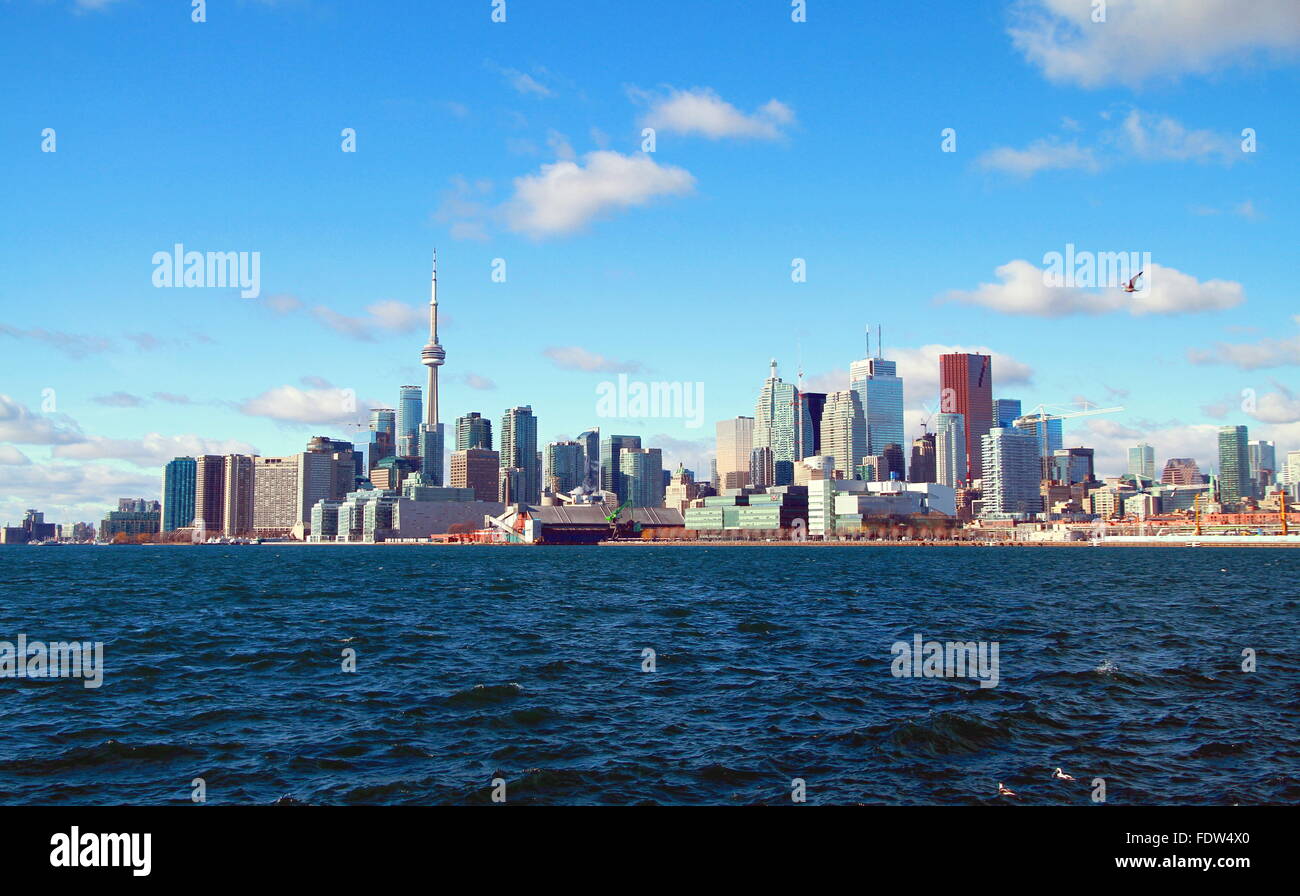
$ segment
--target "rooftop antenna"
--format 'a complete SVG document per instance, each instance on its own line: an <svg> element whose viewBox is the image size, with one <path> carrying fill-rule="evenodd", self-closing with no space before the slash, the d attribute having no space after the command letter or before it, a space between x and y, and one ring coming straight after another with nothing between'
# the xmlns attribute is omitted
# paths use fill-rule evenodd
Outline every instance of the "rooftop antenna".
<svg viewBox="0 0 1300 896"><path fill-rule="evenodd" d="M877 344L877 359L882 359L883 343L882 328L878 323Z"/></svg>

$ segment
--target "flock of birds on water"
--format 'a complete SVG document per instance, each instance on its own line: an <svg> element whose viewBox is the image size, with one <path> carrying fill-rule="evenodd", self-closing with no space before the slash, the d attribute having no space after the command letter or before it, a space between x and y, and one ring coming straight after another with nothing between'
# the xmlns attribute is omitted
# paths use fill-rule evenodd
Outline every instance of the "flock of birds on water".
<svg viewBox="0 0 1300 896"><path fill-rule="evenodd" d="M1053 779L1065 782L1072 782L1076 780L1075 777L1064 772L1060 767L1056 767L1051 776ZM1000 781L997 786L997 791L999 796L1018 798L1018 794L1006 787Z"/></svg>

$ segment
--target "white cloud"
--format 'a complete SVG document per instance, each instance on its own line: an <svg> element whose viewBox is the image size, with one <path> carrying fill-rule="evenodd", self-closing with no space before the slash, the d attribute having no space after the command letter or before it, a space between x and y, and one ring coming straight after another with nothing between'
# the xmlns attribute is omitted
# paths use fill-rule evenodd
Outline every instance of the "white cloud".
<svg viewBox="0 0 1300 896"><path fill-rule="evenodd" d="M542 97L550 97L554 95L553 91L531 75L512 68L501 68L500 72L510 87L520 94Z"/></svg>
<svg viewBox="0 0 1300 896"><path fill-rule="evenodd" d="M256 454L257 450L250 444L236 440L209 439L190 434L167 436L154 432L137 439L121 439L92 436L76 444L56 446L52 452L56 458L68 460L122 460L144 467L158 467L177 456L196 456L204 454Z"/></svg>
<svg viewBox="0 0 1300 896"><path fill-rule="evenodd" d="M31 464L30 459L22 452L14 446L5 444L0 444L0 465L9 465L14 466Z"/></svg>
<svg viewBox="0 0 1300 896"><path fill-rule="evenodd" d="M367 306L365 316L349 316L324 306L317 306L311 312L316 318L330 328L348 337L362 341L375 341L377 330L395 333L411 332L428 323L428 308L408 305L394 300L385 300Z"/></svg>
<svg viewBox="0 0 1300 896"><path fill-rule="evenodd" d="M58 331L52 331L41 328L34 328L25 330L0 323L0 333L15 339L41 342L49 345L71 358L76 359L113 350L113 343L106 338L95 336L85 336Z"/></svg>
<svg viewBox="0 0 1300 896"><path fill-rule="evenodd" d="M72 419L60 414L39 415L32 412L24 405L8 395L0 394L0 441L20 444L61 445L84 441L86 437Z"/></svg>
<svg viewBox="0 0 1300 896"><path fill-rule="evenodd" d="M123 408L130 407L141 407L146 403L143 398L122 391L118 391L110 394L92 397L92 401L100 405Z"/></svg>
<svg viewBox="0 0 1300 896"><path fill-rule="evenodd" d="M489 378L472 372L466 372L461 379L465 385L472 389L479 390L492 390L496 388L496 383Z"/></svg>
<svg viewBox="0 0 1300 896"><path fill-rule="evenodd" d="M1160 161L1207 161L1213 159L1230 164L1244 157L1238 140L1207 130L1191 130L1169 116L1148 113L1133 108L1125 118L1116 136L1116 141L1124 150L1141 159Z"/></svg>
<svg viewBox="0 0 1300 896"><path fill-rule="evenodd" d="M593 220L614 211L644 205L660 196L689 194L694 188L695 178L683 168L660 165L647 154L624 155L613 151L595 151L584 155L582 162L563 160L541 166L539 173L514 179L515 194L505 210L511 230L539 238L571 233L582 229Z"/></svg>
<svg viewBox="0 0 1300 896"><path fill-rule="evenodd" d="M1123 161L1162 162L1218 162L1231 164L1242 159L1241 145L1236 137L1207 130L1189 128L1170 116L1130 108L1120 124L1103 128L1092 147L1076 137L1066 142L1057 136L1035 140L1025 148L997 147L980 155L975 162L978 167L1026 178L1051 170L1078 170L1095 173ZM1235 208L1234 213L1247 217L1253 216L1255 210L1249 202ZM1108 122L1113 118L1109 109L1100 116ZM1080 130L1076 122L1069 130ZM1205 209L1204 213L1215 213L1214 209Z"/></svg>
<svg viewBox="0 0 1300 896"><path fill-rule="evenodd" d="M333 387L318 379L312 379L308 388L303 389L290 385L275 387L242 403L239 408L242 413L288 423L313 424L336 424L353 423L359 421L358 400L353 390ZM367 406L382 407L381 403L367 403Z"/></svg>
<svg viewBox="0 0 1300 896"><path fill-rule="evenodd" d="M713 89L697 87L686 90L670 89L667 94L656 95L636 90L630 91L633 97L650 103L650 107L642 118L642 125L661 131L686 135L699 135L711 139L738 138L774 139L782 136L782 128L794 122L794 115L790 107L773 98L750 114L746 114L724 100Z"/></svg>
<svg viewBox="0 0 1300 896"><path fill-rule="evenodd" d="M157 499L160 489L160 475L158 471L143 472L98 462L32 464L20 466L0 466L0 519L17 522L26 508L35 508L45 511L47 522L66 523L84 521L99 522L108 510L116 510L117 498L130 496Z"/></svg>
<svg viewBox="0 0 1300 896"><path fill-rule="evenodd" d="M1172 80L1186 74L1206 74L1230 65L1251 62L1262 56L1293 56L1300 47L1300 20L1294 0L1111 0L1106 5L1106 22L1092 22L1094 4L1080 0L1020 0L1011 7L1012 22L1008 30L1015 47L1050 80L1092 88L1112 84L1135 86L1154 80Z"/></svg>
<svg viewBox="0 0 1300 896"><path fill-rule="evenodd" d="M1255 343L1218 343L1210 350L1191 349L1188 353L1189 361L1198 365L1227 364L1242 370L1252 370L1300 364L1300 335L1287 339L1267 338Z"/></svg>
<svg viewBox="0 0 1300 896"><path fill-rule="evenodd" d="M995 269L998 283L983 283L973 290L953 290L945 295L944 300L985 307L1005 313L1049 317L1058 317L1073 314L1102 314L1123 311L1133 315L1184 313L1227 309L1241 304L1245 299L1242 285L1234 281L1214 280L1199 282L1196 278L1172 268L1152 263L1145 272L1146 292L1125 293L1121 288L1089 289L1066 286L1049 286L1043 270L1024 260L1013 260Z"/></svg>
<svg viewBox="0 0 1300 896"><path fill-rule="evenodd" d="M557 368L568 370L578 370L590 372L638 372L643 368L639 363L618 361L587 350L578 346L544 348L543 354L552 361Z"/></svg>
<svg viewBox="0 0 1300 896"><path fill-rule="evenodd" d="M1080 147L1077 142L1061 143L1054 140L1036 140L1023 150L1009 147L999 147L985 153L978 158L977 164L984 169L1000 171L1022 177L1029 177L1045 170L1079 169L1092 172L1100 169L1093 149Z"/></svg>

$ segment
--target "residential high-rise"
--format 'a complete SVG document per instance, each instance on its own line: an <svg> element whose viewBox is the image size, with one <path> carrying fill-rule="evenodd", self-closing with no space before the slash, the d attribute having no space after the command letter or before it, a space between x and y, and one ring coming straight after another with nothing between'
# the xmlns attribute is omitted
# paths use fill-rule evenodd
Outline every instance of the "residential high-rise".
<svg viewBox="0 0 1300 896"><path fill-rule="evenodd" d="M477 412L471 412L456 419L456 433L455 450L459 451L474 448L493 449L491 421Z"/></svg>
<svg viewBox="0 0 1300 896"><path fill-rule="evenodd" d="M419 385L405 385L400 387L396 423L396 455L400 457L409 457L418 456L418 438L423 406L422 389Z"/></svg>
<svg viewBox="0 0 1300 896"><path fill-rule="evenodd" d="M998 519L1022 517L1043 512L1042 497L1040 489L1042 463L1039 443L1033 436L1014 428L994 427L982 437L982 517Z"/></svg>
<svg viewBox="0 0 1300 896"><path fill-rule="evenodd" d="M536 503L540 501L541 485L541 472L537 449L537 419L533 415L531 406L517 406L507 410L503 416L500 431L500 462L503 469L517 468L521 473L513 503Z"/></svg>
<svg viewBox="0 0 1300 896"><path fill-rule="evenodd" d="M834 468L845 479L854 479L860 459L868 453L866 443L866 425L859 390L848 389L829 393L822 413L820 438L821 455L834 458Z"/></svg>
<svg viewBox="0 0 1300 896"><path fill-rule="evenodd" d="M896 375L896 362L879 357L879 346L877 356L853 362L850 366L850 388L859 394L865 422L866 453L879 455L884 453L885 446L892 443L901 446L905 443L904 430L904 381Z"/></svg>
<svg viewBox="0 0 1300 896"><path fill-rule="evenodd" d="M1156 477L1155 470L1154 447L1144 442L1128 448L1128 473L1137 476L1154 481Z"/></svg>
<svg viewBox="0 0 1300 896"><path fill-rule="evenodd" d="M993 410L992 425L1006 428L1014 426L1015 420L1022 415L1022 402L1018 399L999 398L993 401Z"/></svg>
<svg viewBox="0 0 1300 896"><path fill-rule="evenodd" d="M425 404L423 420L418 430L417 441L418 454L421 459L421 475L424 482L436 486L444 485L444 473L445 429L440 419L438 370L445 362L445 352L438 339L438 306L436 272L436 249L431 269L430 320L430 333L429 340L421 351L421 362L427 372Z"/></svg>
<svg viewBox="0 0 1300 896"><path fill-rule="evenodd" d="M578 435L577 440L584 450L584 469L582 485L588 492L592 492L600 488L601 482L600 431L598 427L584 431Z"/></svg>
<svg viewBox="0 0 1300 896"><path fill-rule="evenodd" d="M936 483L936 434L926 432L912 442L908 481L915 483Z"/></svg>
<svg viewBox="0 0 1300 896"><path fill-rule="evenodd" d="M813 441L811 415L807 404L798 400L796 386L782 381L777 374L777 363L774 358L770 363L770 375L762 387L756 406L751 448L772 447L775 462L785 461L792 464L811 454Z"/></svg>
<svg viewBox="0 0 1300 896"><path fill-rule="evenodd" d="M496 502L499 498L499 456L497 452L486 448L467 448L452 452L450 464L450 485L454 488L473 488L477 501Z"/></svg>
<svg viewBox="0 0 1300 896"><path fill-rule="evenodd" d="M582 443L567 440L548 443L544 453L544 486L554 494L568 494L583 483L585 470L585 454Z"/></svg>
<svg viewBox="0 0 1300 896"><path fill-rule="evenodd" d="M161 530L167 532L191 526L195 517L196 461L193 457L176 457L165 465L162 488Z"/></svg>
<svg viewBox="0 0 1300 896"><path fill-rule="evenodd" d="M721 489L740 489L750 483L750 459L753 447L754 418L739 416L728 420L718 421L715 426L716 436L716 454L717 472Z"/></svg>
<svg viewBox="0 0 1300 896"><path fill-rule="evenodd" d="M633 507L662 507L664 498L664 485L662 473L662 455L660 449L628 448L619 452L621 480L626 493L622 500L630 501Z"/></svg>
<svg viewBox="0 0 1300 896"><path fill-rule="evenodd" d="M222 508L222 533L227 536L247 536L253 533L253 456L233 454L224 457Z"/></svg>
<svg viewBox="0 0 1300 896"><path fill-rule="evenodd" d="M965 450L970 479L979 479L982 474L982 439L992 426L992 361L990 355L963 353L940 354L940 410L944 413L954 413L963 415L965 428Z"/></svg>
<svg viewBox="0 0 1300 896"><path fill-rule="evenodd" d="M195 512L193 525L197 531L196 537L209 537L221 533L224 527L225 458L219 455L205 455L196 458L195 501Z"/></svg>
<svg viewBox="0 0 1300 896"><path fill-rule="evenodd" d="M968 466L966 454L967 444L963 415L955 413L939 413L934 416L936 465L936 482L957 489L965 482Z"/></svg>
<svg viewBox="0 0 1300 896"><path fill-rule="evenodd" d="M1250 477L1248 447L1248 431L1246 426L1224 426L1219 428L1218 439L1219 472L1218 476L1220 501L1226 505L1236 505L1243 499L1253 495Z"/></svg>
<svg viewBox="0 0 1300 896"><path fill-rule="evenodd" d="M621 481L622 476L621 453L626 450L642 447L640 436L612 435L601 440L601 489L617 496L620 503L626 500L626 494Z"/></svg>
<svg viewBox="0 0 1300 896"><path fill-rule="evenodd" d="M253 465L253 483L254 493L252 529L258 537L281 537L291 533L295 525L304 521L302 508L298 505L301 454L283 457L255 457Z"/></svg>
<svg viewBox="0 0 1300 896"><path fill-rule="evenodd" d="M1161 480L1162 484L1173 485L1196 485L1202 483L1202 475L1194 458L1170 458L1164 468Z"/></svg>

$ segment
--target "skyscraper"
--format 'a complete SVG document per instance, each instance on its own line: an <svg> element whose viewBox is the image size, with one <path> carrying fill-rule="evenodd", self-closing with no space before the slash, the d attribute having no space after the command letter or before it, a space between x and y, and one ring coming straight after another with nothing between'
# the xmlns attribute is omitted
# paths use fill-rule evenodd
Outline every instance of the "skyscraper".
<svg viewBox="0 0 1300 896"><path fill-rule="evenodd" d="M982 437L982 485L983 505L982 516L993 518L1021 517L1042 512L1042 499L1040 488L1042 462L1038 442L1030 435L1014 428L995 427Z"/></svg>
<svg viewBox="0 0 1300 896"><path fill-rule="evenodd" d="M815 456L821 455L821 421L827 399L827 393L811 392L801 392L801 397L808 410L813 434L811 454Z"/></svg>
<svg viewBox="0 0 1300 896"><path fill-rule="evenodd" d="M232 454L224 457L222 508L222 533L227 536L251 536L253 529L253 456Z"/></svg>
<svg viewBox="0 0 1300 896"><path fill-rule="evenodd" d="M225 476L225 459L219 455L206 455L196 458L195 511L193 525L199 532L197 537L210 537L223 531L224 524L223 505Z"/></svg>
<svg viewBox="0 0 1300 896"><path fill-rule="evenodd" d="M865 423L866 453L876 455L884 454L885 446L892 443L901 447L904 443L904 381L896 375L896 362L880 358L878 346L877 356L854 362L850 365L850 388L859 394Z"/></svg>
<svg viewBox="0 0 1300 896"><path fill-rule="evenodd" d="M1093 448L1075 447L1074 448L1054 450L1049 469L1048 478L1053 481L1071 485L1095 481L1095 453Z"/></svg>
<svg viewBox="0 0 1300 896"><path fill-rule="evenodd" d="M580 433L577 440L583 448L584 456L584 470L582 486L589 492L599 489L601 484L600 431L598 427Z"/></svg>
<svg viewBox="0 0 1300 896"><path fill-rule="evenodd" d="M622 500L631 502L634 507L659 507L663 505L664 491L661 449L627 448L620 452L620 470L622 483L626 493Z"/></svg>
<svg viewBox="0 0 1300 896"><path fill-rule="evenodd" d="M934 416L933 423L935 427L936 479L938 483L954 488L960 487L965 480L968 468L966 453L967 445L963 415L954 413L939 413Z"/></svg>
<svg viewBox="0 0 1300 896"><path fill-rule="evenodd" d="M748 476L749 485L757 489L765 489L776 484L774 460L772 449L768 447L752 448L750 459L750 468Z"/></svg>
<svg viewBox="0 0 1300 896"><path fill-rule="evenodd" d="M1267 440L1253 440L1248 443L1248 452L1250 463L1250 477L1257 497L1263 497L1279 479L1275 443Z"/></svg>
<svg viewBox="0 0 1300 896"><path fill-rule="evenodd" d="M1009 427L1014 425L1015 420L1022 415L1022 402L1018 399L1001 398L993 400L993 413L992 426Z"/></svg>
<svg viewBox="0 0 1300 896"><path fill-rule="evenodd" d="M400 457L418 456L418 442L419 426L422 414L422 388L417 385L405 385L400 387L396 423L396 454Z"/></svg>
<svg viewBox="0 0 1300 896"><path fill-rule="evenodd" d="M716 452L717 472L722 488L735 489L744 487L750 480L750 458L753 447L754 418L740 416L728 420L718 421L715 426L716 436Z"/></svg>
<svg viewBox="0 0 1300 896"><path fill-rule="evenodd" d="M924 433L912 442L908 481L915 483L931 483L936 482L936 436L932 433Z"/></svg>
<svg viewBox="0 0 1300 896"><path fill-rule="evenodd" d="M859 391L850 389L829 393L822 414L820 440L822 455L834 458L835 464L834 469L840 472L843 479L855 479L858 464L868 452L866 445L866 425Z"/></svg>
<svg viewBox="0 0 1300 896"><path fill-rule="evenodd" d="M303 513L298 503L301 454L283 457L255 457L253 468L253 486L254 490L253 527L254 533L261 537L276 537L288 535L297 524L303 521Z"/></svg>
<svg viewBox="0 0 1300 896"><path fill-rule="evenodd" d="M1162 484L1175 485L1190 485L1201 484L1202 478L1198 465L1194 458L1170 458L1165 467L1161 478Z"/></svg>
<svg viewBox="0 0 1300 896"><path fill-rule="evenodd" d="M979 479L982 473L982 439L992 426L992 364L990 355L962 353L940 354L940 410L944 413L954 413L963 415L965 428L965 449L970 479Z"/></svg>
<svg viewBox="0 0 1300 896"><path fill-rule="evenodd" d="M471 412L456 419L456 433L455 450L464 450L475 448L492 449L492 429L490 420L481 416L478 412Z"/></svg>
<svg viewBox="0 0 1300 896"><path fill-rule="evenodd" d="M792 463L810 454L813 441L811 415L806 403L799 401L795 385L783 382L777 374L777 363L774 358L770 363L770 375L763 386L756 404L752 444L750 448L772 447L775 462L785 461Z"/></svg>
<svg viewBox="0 0 1300 896"><path fill-rule="evenodd" d="M367 452L367 469L372 470L386 457L394 456L396 452L396 410L389 408L372 408L370 414L370 439Z"/></svg>
<svg viewBox="0 0 1300 896"><path fill-rule="evenodd" d="M454 488L474 488L476 500L490 502L499 501L499 457L496 451L484 448L469 448L455 451L451 454L450 469L450 485Z"/></svg>
<svg viewBox="0 0 1300 896"><path fill-rule="evenodd" d="M1128 474L1155 481L1155 471L1154 448L1150 445L1144 442L1128 448Z"/></svg>
<svg viewBox="0 0 1300 896"><path fill-rule="evenodd" d="M196 462L193 457L176 457L164 467L162 491L161 531L168 532L191 526L195 516Z"/></svg>
<svg viewBox="0 0 1300 896"><path fill-rule="evenodd" d="M1219 475L1220 500L1223 504L1230 505L1238 504L1242 499L1253 495L1250 478L1248 448L1248 431L1246 426L1224 426L1219 428L1218 435Z"/></svg>
<svg viewBox="0 0 1300 896"><path fill-rule="evenodd" d="M612 435L601 440L601 490L616 494L620 503L627 499L622 484L622 467L620 458L622 451L641 447L641 441L639 436Z"/></svg>
<svg viewBox="0 0 1300 896"><path fill-rule="evenodd" d="M536 503L540 500L541 484L541 472L537 449L537 420L533 415L531 406L517 406L507 410L503 416L500 433L500 461L502 469L519 469L519 480L512 501L516 503Z"/></svg>
<svg viewBox="0 0 1300 896"><path fill-rule="evenodd" d="M549 442L544 453L544 486L554 494L568 494L582 484L585 471L585 453L581 444L577 441L565 441Z"/></svg>
<svg viewBox="0 0 1300 896"><path fill-rule="evenodd" d="M429 342L422 349L421 362L427 369L426 403L423 422L418 431L418 453L421 458L421 474L425 482L437 486L444 485L443 467L445 438L444 427L440 420L438 382L438 370L445 362L445 352L440 344L438 336L438 309L435 249L431 271L430 330Z"/></svg>

